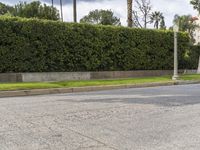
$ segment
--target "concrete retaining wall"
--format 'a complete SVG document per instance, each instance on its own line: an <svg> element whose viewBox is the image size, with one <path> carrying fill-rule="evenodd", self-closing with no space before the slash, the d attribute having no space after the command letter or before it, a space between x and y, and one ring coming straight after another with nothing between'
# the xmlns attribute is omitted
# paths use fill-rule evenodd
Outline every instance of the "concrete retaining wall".
<svg viewBox="0 0 200 150"><path fill-rule="evenodd" d="M140 77L157 76L164 75L168 75L172 74L173 71L169 70L146 70L144 71L116 71L100 72L93 72L89 73L91 74L91 79L102 79L119 78L123 78Z"/></svg>
<svg viewBox="0 0 200 150"><path fill-rule="evenodd" d="M21 73L22 78L22 82L39 82L52 81L56 81L73 80L90 80L90 73L88 72L50 72L46 73Z"/></svg>
<svg viewBox="0 0 200 150"><path fill-rule="evenodd" d="M1 83L6 82L36 82L55 81L74 80L83 80L102 79L122 78L140 77L157 76L168 75L172 75L173 71L171 70L146 70L144 71L115 71L95 72L53 72L33 73L0 73L0 81ZM178 71L181 73L193 73L196 71L191 70L185 71L183 70Z"/></svg>
<svg viewBox="0 0 200 150"><path fill-rule="evenodd" d="M18 73L0 73L0 82L22 82L23 81L22 78L22 74Z"/></svg>

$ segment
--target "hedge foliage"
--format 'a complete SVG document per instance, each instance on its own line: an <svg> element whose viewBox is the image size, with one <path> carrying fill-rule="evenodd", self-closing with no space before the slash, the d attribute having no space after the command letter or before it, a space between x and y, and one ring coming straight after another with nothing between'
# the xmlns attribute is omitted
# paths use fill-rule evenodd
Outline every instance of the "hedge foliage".
<svg viewBox="0 0 200 150"><path fill-rule="evenodd" d="M188 68L193 69L197 69L198 67L200 52L200 45L191 45L189 48L189 50L186 54L185 61L186 59L186 65L184 65Z"/></svg>
<svg viewBox="0 0 200 150"><path fill-rule="evenodd" d="M7 17L0 17L0 72L38 72L69 71L100 71L123 70L140 70L173 69L173 32L169 31L165 31L141 29L133 29L124 27L104 26L98 26L86 24L81 24L65 23L53 21ZM188 43L189 39L187 33L179 33L179 68L187 68L185 55L188 50Z"/></svg>

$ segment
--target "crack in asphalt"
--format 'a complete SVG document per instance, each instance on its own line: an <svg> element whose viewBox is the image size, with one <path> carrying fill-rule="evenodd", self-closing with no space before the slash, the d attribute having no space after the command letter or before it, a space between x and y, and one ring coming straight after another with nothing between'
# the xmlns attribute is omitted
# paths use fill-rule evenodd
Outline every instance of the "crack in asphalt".
<svg viewBox="0 0 200 150"><path fill-rule="evenodd" d="M69 130L79 135L87 138L97 142L104 145L105 146L114 150L120 150L112 146L108 145L105 143L99 140L94 138L95 137L91 137L87 135L85 135L79 132L72 129L66 128Z"/></svg>

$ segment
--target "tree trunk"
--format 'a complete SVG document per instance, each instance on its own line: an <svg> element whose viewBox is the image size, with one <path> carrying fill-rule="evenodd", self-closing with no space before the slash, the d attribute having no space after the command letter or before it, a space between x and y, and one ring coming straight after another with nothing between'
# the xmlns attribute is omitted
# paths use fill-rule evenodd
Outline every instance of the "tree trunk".
<svg viewBox="0 0 200 150"><path fill-rule="evenodd" d="M51 12L52 18L53 20L54 8L54 0L52 0L52 7Z"/></svg>
<svg viewBox="0 0 200 150"><path fill-rule="evenodd" d="M157 21L156 25L156 29L160 28L159 27L159 23Z"/></svg>
<svg viewBox="0 0 200 150"><path fill-rule="evenodd" d="M147 26L147 23L146 18L145 16L144 23L144 27L146 30Z"/></svg>
<svg viewBox="0 0 200 150"><path fill-rule="evenodd" d="M143 10L145 11L144 18L144 27L146 30L147 26L147 17L148 15L147 10Z"/></svg>
<svg viewBox="0 0 200 150"><path fill-rule="evenodd" d="M133 0L127 0L127 15L128 21L127 19L128 23L128 27L132 27L133 25L133 14L132 16L133 12L132 8L133 2Z"/></svg>
<svg viewBox="0 0 200 150"><path fill-rule="evenodd" d="M63 8L62 4L62 0L60 0L60 10L61 16L60 14L61 18L62 23L63 21L63 11L62 6Z"/></svg>
<svg viewBox="0 0 200 150"><path fill-rule="evenodd" d="M199 62L197 72L197 74L200 74L200 56L199 58Z"/></svg>
<svg viewBox="0 0 200 150"><path fill-rule="evenodd" d="M73 0L73 15L74 21L76 24L77 20L77 7L76 0Z"/></svg>
<svg viewBox="0 0 200 150"><path fill-rule="evenodd" d="M54 0L52 0L52 9L54 6Z"/></svg>

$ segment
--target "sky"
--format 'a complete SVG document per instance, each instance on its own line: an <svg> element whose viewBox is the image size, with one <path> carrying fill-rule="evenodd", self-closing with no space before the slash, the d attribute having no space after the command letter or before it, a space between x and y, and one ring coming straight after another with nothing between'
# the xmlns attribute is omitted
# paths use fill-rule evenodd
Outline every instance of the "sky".
<svg viewBox="0 0 200 150"><path fill-rule="evenodd" d="M126 25L127 24L126 20L127 12L127 3L126 5L127 0L77 0L78 20L89 13L89 11L97 9L108 9L113 11L115 15L119 17L121 19L122 25ZM165 17L165 19L167 27L173 26L172 25L172 21L175 14L184 15L190 14L196 17L197 13L197 12L193 10L193 8L190 4L190 0L151 0L152 8L153 11L158 11L162 12ZM73 18L72 19L73 13L72 0L63 0L64 5L63 8L64 21L68 22L72 22ZM0 2L2 2L8 4L13 5L19 2L19 0L4 0L0 0ZM60 9L59 4L59 0L54 0L55 4L55 6L59 9ZM51 4L51 0L41 0L44 2ZM25 0L28 1L33 1L31 0ZM22 0L20 0L20 1L24 1Z"/></svg>

